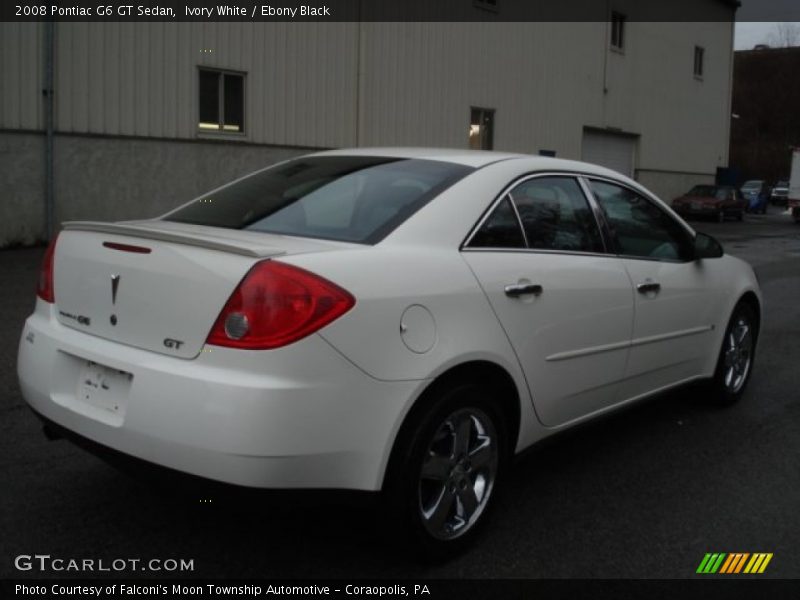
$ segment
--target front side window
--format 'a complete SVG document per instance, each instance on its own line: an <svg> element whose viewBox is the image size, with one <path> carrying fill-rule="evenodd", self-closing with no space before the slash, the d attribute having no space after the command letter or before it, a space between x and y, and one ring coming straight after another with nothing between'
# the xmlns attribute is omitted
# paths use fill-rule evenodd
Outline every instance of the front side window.
<svg viewBox="0 0 800 600"><path fill-rule="evenodd" d="M203 131L216 131L234 133L244 133L244 74L203 68L199 70L199 119L198 128Z"/></svg>
<svg viewBox="0 0 800 600"><path fill-rule="evenodd" d="M366 156L322 156L295 159L256 173L197 199L193 202L166 215L165 220L186 223L269 233L373 244L386 236L426 203L454 183L473 171L470 167L442 161Z"/></svg>
<svg viewBox="0 0 800 600"><path fill-rule="evenodd" d="M470 247L526 247L531 249L572 252L604 252L603 242L595 219L588 202L576 180L569 177L539 177L524 181L512 189L472 238Z"/></svg>
<svg viewBox="0 0 800 600"><path fill-rule="evenodd" d="M606 182L591 180L590 186L598 203L605 213L618 254L632 257L665 260L691 260L692 250L690 235L677 221L652 202L628 188Z"/></svg>

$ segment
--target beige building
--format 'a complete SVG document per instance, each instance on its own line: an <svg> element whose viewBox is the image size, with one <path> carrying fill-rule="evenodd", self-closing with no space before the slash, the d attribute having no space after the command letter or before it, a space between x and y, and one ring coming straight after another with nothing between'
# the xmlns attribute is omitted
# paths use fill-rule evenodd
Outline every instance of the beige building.
<svg viewBox="0 0 800 600"><path fill-rule="evenodd" d="M49 202L53 224L68 219L122 219L154 216L226 180L309 149L352 146L397 145L489 148L530 153L547 153L604 164L633 176L668 200L695 183L713 181L717 167L726 167L729 132L734 10L729 1L705 0L715 21L670 23L636 21L635 2L611 2L607 20L591 22L205 23L59 23L51 27L35 23L0 23L0 180L4 182L0 207L0 246L43 238ZM52 148L47 150L48 109L52 102ZM48 57L52 57L52 95L42 92L48 89Z"/></svg>

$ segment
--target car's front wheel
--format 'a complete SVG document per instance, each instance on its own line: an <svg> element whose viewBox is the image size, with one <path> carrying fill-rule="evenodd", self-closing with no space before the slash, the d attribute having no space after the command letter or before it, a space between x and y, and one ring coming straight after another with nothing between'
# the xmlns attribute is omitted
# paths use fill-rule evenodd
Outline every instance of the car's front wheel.
<svg viewBox="0 0 800 600"><path fill-rule="evenodd" d="M492 389L475 381L447 386L434 394L428 409L417 414L401 434L385 487L386 499L396 524L395 531L409 543L418 557L428 561L442 560L457 554L469 544L485 520L495 496L508 453L507 427L502 414L492 399Z"/></svg>
<svg viewBox="0 0 800 600"><path fill-rule="evenodd" d="M751 305L745 302L740 302L734 310L725 332L714 376L710 384L710 399L717 405L729 405L735 403L741 396L750 377L755 357L755 351L759 325L755 311Z"/></svg>

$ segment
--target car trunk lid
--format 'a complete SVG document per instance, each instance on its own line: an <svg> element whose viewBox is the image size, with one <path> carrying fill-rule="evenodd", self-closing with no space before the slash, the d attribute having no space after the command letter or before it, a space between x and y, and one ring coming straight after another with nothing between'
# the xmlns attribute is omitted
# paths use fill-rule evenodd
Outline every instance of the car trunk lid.
<svg viewBox="0 0 800 600"><path fill-rule="evenodd" d="M296 253L330 250L350 245L274 235L225 230L209 227L154 221L120 223L66 222L56 245L54 272L55 298L57 320L63 325L92 335L163 354L188 359L199 355L214 322L228 298L250 268L258 261Z"/></svg>

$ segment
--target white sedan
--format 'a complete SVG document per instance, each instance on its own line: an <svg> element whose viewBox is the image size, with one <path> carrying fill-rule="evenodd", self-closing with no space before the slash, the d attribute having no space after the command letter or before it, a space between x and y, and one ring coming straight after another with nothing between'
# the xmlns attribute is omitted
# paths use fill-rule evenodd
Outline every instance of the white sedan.
<svg viewBox="0 0 800 600"><path fill-rule="evenodd" d="M36 308L25 324L19 348L18 374L25 399L48 425L141 460L216 481L259 488L329 488L382 491L405 535L428 556L443 556L463 548L484 519L511 456L543 438L608 411L690 381L706 380L709 397L724 405L740 398L752 368L761 315L761 295L751 267L724 253L716 240L695 231L641 185L612 171L580 162L493 152L389 148L331 151L300 157L257 172L211 192L157 219L116 223L67 222L43 260Z"/></svg>

